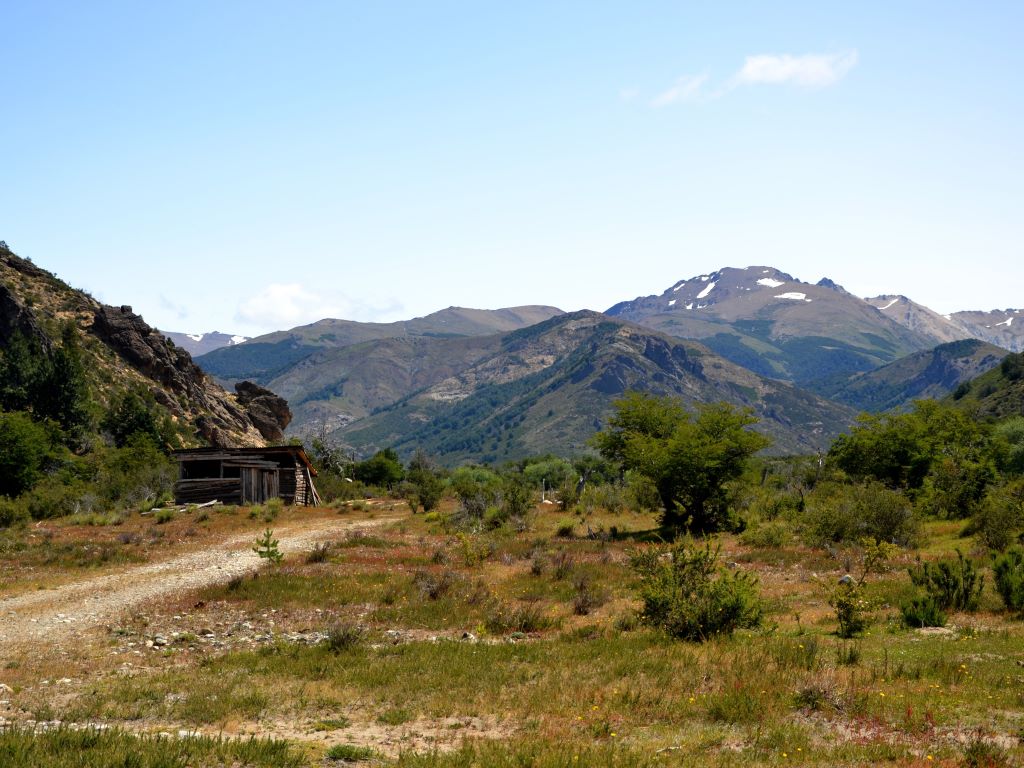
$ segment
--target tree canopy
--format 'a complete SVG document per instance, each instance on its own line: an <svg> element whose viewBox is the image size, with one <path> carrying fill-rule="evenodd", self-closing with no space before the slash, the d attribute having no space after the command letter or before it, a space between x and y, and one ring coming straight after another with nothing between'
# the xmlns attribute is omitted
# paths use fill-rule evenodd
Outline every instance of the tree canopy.
<svg viewBox="0 0 1024 768"><path fill-rule="evenodd" d="M695 416L688 413L677 400L632 392L615 403L616 411L606 429L595 435L595 443L603 456L650 479L656 487L664 508L663 527L672 530L686 529L701 532L718 530L728 526L729 517L727 484L742 474L747 461L753 454L770 444L769 439L746 428L758 421L748 409L738 409L724 402L700 406Z"/></svg>

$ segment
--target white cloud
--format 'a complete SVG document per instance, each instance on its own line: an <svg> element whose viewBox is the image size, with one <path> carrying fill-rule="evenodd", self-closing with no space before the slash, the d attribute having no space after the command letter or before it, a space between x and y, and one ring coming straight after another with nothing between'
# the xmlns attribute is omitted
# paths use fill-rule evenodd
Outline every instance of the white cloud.
<svg viewBox="0 0 1024 768"><path fill-rule="evenodd" d="M698 97L701 89L707 79L706 73L699 75L686 75L679 77L672 86L652 99L651 106L656 107L664 107L679 102L691 101Z"/></svg>
<svg viewBox="0 0 1024 768"><path fill-rule="evenodd" d="M775 84L792 84L807 88L819 88L832 85L844 77L858 62L858 52L855 50L836 54L810 54L795 56L789 54L748 56L743 66L732 80L735 85Z"/></svg>
<svg viewBox="0 0 1024 768"><path fill-rule="evenodd" d="M262 328L285 329L328 317L339 317L342 313L342 308L327 301L296 283L289 284L271 284L262 291L250 297L239 306L236 316L238 320Z"/></svg>
<svg viewBox="0 0 1024 768"><path fill-rule="evenodd" d="M328 318L345 319L367 322L389 321L401 315L405 308L398 302L371 303L353 300L343 295L334 294L328 299L296 283L275 283L268 286L240 304L235 315L236 321L248 324L251 328L265 331L282 330Z"/></svg>

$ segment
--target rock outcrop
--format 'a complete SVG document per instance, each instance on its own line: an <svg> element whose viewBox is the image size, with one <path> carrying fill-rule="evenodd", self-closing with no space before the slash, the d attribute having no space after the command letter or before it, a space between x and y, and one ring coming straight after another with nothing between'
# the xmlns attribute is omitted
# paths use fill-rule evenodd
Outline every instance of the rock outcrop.
<svg viewBox="0 0 1024 768"><path fill-rule="evenodd" d="M153 390L159 402L176 415L182 415L183 409L177 400L183 398L206 413L194 422L201 437L213 446L232 447L264 444L263 428L258 427L247 412L225 396L224 392L193 362L189 354L175 345L150 326L127 305L119 307L100 305L95 312L91 332L140 373L162 386L163 390Z"/></svg>
<svg viewBox="0 0 1024 768"><path fill-rule="evenodd" d="M51 351L52 345L49 338L41 329L30 312L11 290L0 283L0 343L7 344L15 334L19 334L29 340L36 342L47 353Z"/></svg>
<svg viewBox="0 0 1024 768"><path fill-rule="evenodd" d="M267 441L278 442L284 439L284 430L292 420L292 413L286 400L269 390L249 381L242 381L235 385L238 402L244 407L251 421Z"/></svg>

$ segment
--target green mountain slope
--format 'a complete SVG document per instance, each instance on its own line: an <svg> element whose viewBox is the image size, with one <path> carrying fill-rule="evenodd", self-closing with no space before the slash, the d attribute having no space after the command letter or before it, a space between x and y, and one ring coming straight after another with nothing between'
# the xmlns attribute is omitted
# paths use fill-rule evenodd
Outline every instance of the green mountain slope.
<svg viewBox="0 0 1024 768"><path fill-rule="evenodd" d="M995 367L1009 353L1005 350L977 339L970 339L943 344L932 349L914 353L877 369L835 382L819 390L825 396L860 410L875 412L908 407L914 399L941 399L954 391L961 384Z"/></svg>
<svg viewBox="0 0 1024 768"><path fill-rule="evenodd" d="M478 358L461 371L363 419L355 420L334 434L364 452L391 444L404 454L420 448L451 464L466 459L503 461L545 451L578 452L611 413L613 401L630 389L677 396L690 405L721 400L752 408L762 421L757 428L773 438L775 453L806 452L824 449L835 435L849 426L855 412L781 382L768 380L719 357L698 343L684 342L595 312L581 312L561 316L528 328L486 339L489 349L477 348Z"/></svg>
<svg viewBox="0 0 1024 768"><path fill-rule="evenodd" d="M1006 356L999 365L958 388L948 400L974 413L979 417L1001 419L1013 416L1024 416L1024 353L1017 353Z"/></svg>

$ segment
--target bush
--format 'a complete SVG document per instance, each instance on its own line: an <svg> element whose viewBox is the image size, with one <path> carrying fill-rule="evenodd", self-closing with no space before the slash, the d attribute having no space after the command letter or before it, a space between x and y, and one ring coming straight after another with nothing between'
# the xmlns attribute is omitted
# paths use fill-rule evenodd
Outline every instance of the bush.
<svg viewBox="0 0 1024 768"><path fill-rule="evenodd" d="M0 528L6 528L29 520L29 514L23 505L16 501L0 496Z"/></svg>
<svg viewBox="0 0 1024 768"><path fill-rule="evenodd" d="M829 604L835 609L838 626L837 633L839 637L846 639L858 636L867 626L870 619L869 612L872 604L865 597L862 586L858 584L840 584L830 593Z"/></svg>
<svg viewBox="0 0 1024 768"><path fill-rule="evenodd" d="M784 525L777 523L763 523L752 528L747 528L739 538L744 545L756 548L771 549L778 549L785 545L789 538L789 532Z"/></svg>
<svg viewBox="0 0 1024 768"><path fill-rule="evenodd" d="M992 488L976 509L969 530L977 535L978 539L989 549L1000 551L1004 550L1018 539L1024 529L1024 480L1018 480L1009 484Z"/></svg>
<svg viewBox="0 0 1024 768"><path fill-rule="evenodd" d="M1016 547L996 558L993 564L993 570L996 589L1007 609L1018 614L1024 613L1024 549Z"/></svg>
<svg viewBox="0 0 1024 768"><path fill-rule="evenodd" d="M909 627L921 628L926 627L938 627L945 626L946 616L936 599L930 594L916 596L901 605L901 612L904 623Z"/></svg>
<svg viewBox="0 0 1024 768"><path fill-rule="evenodd" d="M585 616L601 606L607 601L607 595L601 590L595 587L589 577L580 574L574 581L573 611L575 615Z"/></svg>
<svg viewBox="0 0 1024 768"><path fill-rule="evenodd" d="M479 528L486 512L490 508L501 508L503 499L502 493L503 487L502 478L490 470L482 467L464 466L456 470L451 476L451 487L460 503L459 509L453 520L458 526L466 528Z"/></svg>
<svg viewBox="0 0 1024 768"><path fill-rule="evenodd" d="M444 570L439 574L434 574L422 570L415 573L413 579L414 584L423 596L431 600L436 600L447 594L456 583L457 577L450 570Z"/></svg>
<svg viewBox="0 0 1024 768"><path fill-rule="evenodd" d="M846 485L835 483L822 483L809 495L804 511L795 514L809 543L820 546L830 543L851 542L867 537L908 547L918 539L919 522L908 499L902 493L888 489L879 482L869 482L862 485Z"/></svg>
<svg viewBox="0 0 1024 768"><path fill-rule="evenodd" d="M949 560L931 564L926 562L915 568L908 569L911 580L914 585L922 588L939 609L950 610L972 611L977 608L984 583L984 577L977 572L973 563L957 551L957 560Z"/></svg>
<svg viewBox="0 0 1024 768"><path fill-rule="evenodd" d="M306 563L310 564L314 564L326 562L329 557L331 549L331 545L328 541L314 544L306 556Z"/></svg>
<svg viewBox="0 0 1024 768"><path fill-rule="evenodd" d="M736 570L732 571L716 566L720 548L707 543L703 549L688 547L685 541L678 541L666 549L651 547L632 553L631 564L641 578L640 596L644 604L642 620L662 629L674 638L701 641L720 634L729 635L739 628L758 626L763 612L755 576Z"/></svg>

